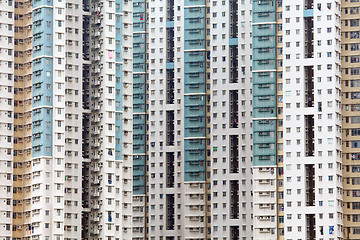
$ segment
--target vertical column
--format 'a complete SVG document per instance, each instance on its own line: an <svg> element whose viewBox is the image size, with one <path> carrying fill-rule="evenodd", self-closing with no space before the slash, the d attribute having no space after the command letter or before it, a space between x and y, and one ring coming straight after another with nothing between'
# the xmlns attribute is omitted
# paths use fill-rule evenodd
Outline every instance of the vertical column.
<svg viewBox="0 0 360 240"><path fill-rule="evenodd" d="M147 50L147 23L148 19L147 12L147 1L143 0L134 0L133 3L133 113L133 150L134 154L133 159L133 198L134 208L133 217L134 229L133 227L134 238L145 239L147 234L146 215L146 204L147 200L146 195L146 166L148 158L147 153L147 94L147 72L146 57L148 53Z"/></svg>
<svg viewBox="0 0 360 240"><path fill-rule="evenodd" d="M40 236L40 233L51 238L63 238L63 211L64 205L63 186L63 178L55 178L55 169L64 170L64 147L61 141L64 137L64 122L65 118L64 105L64 84L58 92L53 91L56 83L63 84L65 72L65 58L64 43L65 31L64 20L56 12L56 18L54 12L54 5L53 1L38 1L33 3L33 8L37 8L33 12L33 55L32 83L33 91L32 116L32 174L37 177L32 178L30 189L32 188L31 197L38 200L32 202L31 210L31 219L23 237ZM53 214L53 218L45 218L45 211L40 211L43 207ZM52 159L59 159L60 164L56 164ZM54 48L54 44L55 38L59 47ZM54 32L58 32L62 37L54 36ZM56 58L53 57L55 52L58 53Z"/></svg>
<svg viewBox="0 0 360 240"><path fill-rule="evenodd" d="M90 183L90 199L89 230L90 239L107 238L113 238L117 236L123 239L132 239L132 153L133 149L132 142L132 130L133 126L132 109L133 105L132 96L132 48L133 44L132 37L132 17L133 1L92 1L90 7L91 13L90 26L90 84L89 93L91 101L90 108L90 126L91 136L89 141L91 158L89 179Z"/></svg>
<svg viewBox="0 0 360 240"><path fill-rule="evenodd" d="M340 100L341 96L340 69L340 2L315 1L307 0L299 3L288 1L283 3L283 63L283 120L283 149L284 153L283 184L284 191L281 196L283 200L284 226L283 234L285 238L305 238L310 239L333 238L343 239L343 234L343 206L342 199L344 195L342 190L343 182L341 175L342 170L341 161L342 144L341 139L341 107Z"/></svg>
<svg viewBox="0 0 360 240"><path fill-rule="evenodd" d="M359 151L360 135L359 116L360 106L359 102L360 96L360 91L359 64L360 60L359 35L360 28L359 23L359 13L360 3L351 1L342 1L341 6L341 66L342 70L341 79L341 85L342 97L341 101L342 111L341 115L342 117L342 174L344 194L343 195L343 209L344 239L355 239L359 237L360 231L359 216L358 209L360 209L359 196L360 185L359 168L359 164L360 156ZM328 230L324 225L319 233L321 237L326 235ZM336 78L332 81L338 81L340 79Z"/></svg>
<svg viewBox="0 0 360 240"><path fill-rule="evenodd" d="M7 89L14 92L14 116L22 116L14 119L14 141L14 145L13 154L14 158L13 185L13 216L12 229L13 231L12 238L18 238L22 237L25 227L31 220L31 192L29 191L31 188L31 157L31 130L32 120L31 116L32 94L32 84L31 80L32 70L32 58L31 54L32 50L32 6L31 2L14 2L15 14L7 16L14 19L15 44L14 55L15 64L14 62L14 88Z"/></svg>
<svg viewBox="0 0 360 240"><path fill-rule="evenodd" d="M14 14L14 1L4 1L0 3L1 12L0 21L1 28L0 39L1 50L0 61L1 62L0 69L0 115L0 141L1 145L0 150L0 174L1 178L0 183L0 238L5 239L11 239L12 235L16 235L17 230L12 228L13 223L21 225L20 219L16 220L17 216L21 217L21 211L17 205L18 202L21 207L21 200L18 200L22 190L21 186L17 180L18 173L17 168L17 163L14 161L19 159L15 156L14 145L18 148L14 138L14 121L20 125L19 121L15 119L19 116L24 117L23 113L18 114L19 109L14 110L15 104L19 96L14 95L14 86L18 85L15 81L14 74L19 74L16 68L14 69L15 63L18 67L19 61L16 57L14 60L15 41L14 37L18 37L14 32ZM17 200L14 203L13 198ZM23 68L22 62L20 65Z"/></svg>
<svg viewBox="0 0 360 240"><path fill-rule="evenodd" d="M129 1L125 2L121 1L116 1L116 43L116 96L115 101L116 111L115 136L116 168L118 161L120 166L120 181L116 182L116 186L121 192L119 203L115 198L115 208L114 213L116 219L119 214L122 219L117 219L115 227L115 232L118 227L122 229L122 239L132 239L133 235L133 184L133 97L133 40L133 2ZM118 13L122 10L123 14L122 22ZM122 45L118 42L122 39ZM118 204L122 207L118 209ZM113 235L117 236L116 231ZM120 62L122 62L122 69L120 63ZM120 118L120 113L123 118Z"/></svg>
<svg viewBox="0 0 360 240"><path fill-rule="evenodd" d="M112 110L103 93L109 90L106 81L111 79L106 79L108 72L103 68L108 68L112 63L106 64L107 51L104 49L106 40L109 41L105 33L105 29L107 30L113 26L106 25L112 21L107 22L103 19L108 17L104 6L104 2L100 1L93 1L90 6L91 14L90 22L91 36L90 46L91 52L90 59L91 63L90 68L90 81L91 89L89 95L93 100L90 105L90 121L91 119L90 129L94 132L89 140L91 164L89 180L91 182L90 191L90 202L91 214L89 217L89 231L90 239L94 239L101 236L105 236L104 231L108 230L105 224L110 220L108 216L110 208L105 208L105 204L109 204L107 200L105 203L105 194L110 197L106 190L108 182L107 181L108 173L105 168L110 167L107 163L106 160L111 158L105 148L104 141L107 141L105 134L107 125L104 118L114 118L113 113L106 110ZM109 144L105 147L111 147L112 144ZM99 134L95 131L98 129L100 130ZM109 94L110 99L113 95Z"/></svg>
<svg viewBox="0 0 360 240"><path fill-rule="evenodd" d="M185 0L184 5L184 103L184 169L185 191L185 229L184 238L205 238L207 233L206 224L200 220L196 221L189 221L188 216L194 215L205 216L206 208L206 193L203 187L206 180L206 157L207 151L206 147L207 135L206 129L207 125L207 92L206 88L207 84L206 60L207 52L206 23L207 11L205 0L199 0L193 1ZM207 223L207 218L204 222Z"/></svg>
<svg viewBox="0 0 360 240"><path fill-rule="evenodd" d="M283 21L282 16L283 12L283 8L282 1L277 1L276 10L276 21L277 25L276 34L276 67L277 71L276 82L276 90L277 112L276 136L277 146L277 154L276 158L277 164L277 204L271 204L269 208L273 208L277 209L277 231L278 239L284 239L284 179L283 175L284 171L283 160L283 109L283 27L282 29Z"/></svg>
<svg viewBox="0 0 360 240"><path fill-rule="evenodd" d="M276 163L277 144L276 131L276 120L277 116L276 105L276 82L277 78L276 69L276 13L275 1L269 0L253 1L253 140L253 149L254 199L254 238L259 239L277 239L277 217L275 205L277 204ZM263 179L269 179L264 182Z"/></svg>
<svg viewBox="0 0 360 240"><path fill-rule="evenodd" d="M44 167L43 172L50 171L52 176L49 181L54 185L50 187L51 191L46 191L45 185L45 196L51 199L49 206L54 214L52 216L52 232L49 238L60 239L64 239L68 236L80 237L80 232L75 232L77 226L73 227L69 222L65 213L69 213L81 210L79 199L74 199L71 195L75 196L75 189L68 190L65 181L66 174L70 175L65 166L68 163L74 162L81 163L81 157L78 152L74 149L65 148L65 143L66 137L70 135L66 130L80 123L70 123L72 116L69 112L72 107L72 103L68 103L66 93L71 93L66 88L65 80L67 75L75 75L79 74L79 65L76 64L72 65L66 53L66 40L74 38L75 33L75 29L69 27L66 18L66 4L63 0L61 2L54 0L52 4L52 8L44 1L45 10L52 10L52 46L51 50L53 55L52 76L50 88L52 92L52 108L48 108L52 111L52 118L51 125L53 126L51 134L52 148L51 154L53 161L42 163ZM44 93L48 89L48 85L41 89ZM43 177L42 182L48 182L47 176ZM76 38L75 46L82 42ZM78 169L74 175L81 174ZM40 217L43 213L46 219L46 213L40 212ZM48 48L46 51L44 55L48 55ZM45 225L41 222L40 228ZM37 44L41 45L40 40ZM74 114L74 121L76 120Z"/></svg>
<svg viewBox="0 0 360 240"><path fill-rule="evenodd" d="M91 137L100 135L101 127L91 127L91 122L90 120L92 103L94 104L97 112L100 107L99 100L102 91L98 91L97 93L90 97L92 92L91 83L91 64L90 60L91 54L91 38L96 37L92 30L90 21L91 19L91 7L90 0L82 0L82 46L82 78L81 85L82 91L82 106L83 110L82 115L82 169L82 175L81 184L82 192L81 196L82 200L81 234L81 238L85 239L90 237L90 222L98 222L99 220L96 214L91 214L91 195L92 191L91 186L91 165L92 167L91 158L91 147L90 145ZM67 77L68 82L74 81L74 79ZM98 184L100 180L96 179L94 183ZM67 7L73 6L68 4Z"/></svg>
<svg viewBox="0 0 360 240"><path fill-rule="evenodd" d="M211 56L211 123L212 127L211 132L211 209L211 238L221 239L225 236L229 239L250 239L253 235L253 198L252 189L253 185L251 168L252 168L252 74L252 30L251 26L252 2L246 1L231 0L211 7L210 19L211 23L210 34Z"/></svg>
<svg viewBox="0 0 360 240"><path fill-rule="evenodd" d="M64 88L65 96L64 102L65 120L65 132L63 138L65 145L65 168L63 172L56 168L56 178L60 178L64 179L64 200L66 204L64 210L64 238L81 238L82 220L81 214L83 209L82 200L82 192L89 192L88 189L82 191L83 155L82 153L83 133L83 103L82 98L83 94L83 65L84 61L89 61L86 50L83 52L83 13L83 9L86 9L86 5L77 4L73 7L69 7L69 3L57 7L57 12L62 14L62 19L64 19L65 31L64 49L66 61L65 70L65 81L56 84L54 88L56 91ZM67 45L66 41L71 41L76 44Z"/></svg>

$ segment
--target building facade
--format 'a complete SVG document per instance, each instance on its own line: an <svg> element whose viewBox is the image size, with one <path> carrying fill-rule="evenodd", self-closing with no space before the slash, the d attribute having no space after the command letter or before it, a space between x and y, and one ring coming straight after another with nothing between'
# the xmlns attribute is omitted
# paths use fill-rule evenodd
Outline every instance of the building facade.
<svg viewBox="0 0 360 240"><path fill-rule="evenodd" d="M59 1L1 1L1 90L2 94L1 107L2 116L1 125L2 144L1 157L1 202L0 238L5 240L12 239L57 239L132 239L132 233L132 67L132 1L99 1L95 2Z"/></svg>
<svg viewBox="0 0 360 240"><path fill-rule="evenodd" d="M209 24L206 20L209 16L209 3L205 1L178 1L170 0L162 2L141 0L134 2L134 156L133 239L210 239L210 226L211 216L208 210L210 201L210 176L209 172L210 162L210 147L208 143L210 134L210 90L209 86L210 66L209 54L210 44Z"/></svg>
<svg viewBox="0 0 360 240"><path fill-rule="evenodd" d="M253 94L254 170L254 204L258 207L254 208L254 239L344 239L344 224L349 234L347 239L355 239L350 234L353 226L346 227L344 219L343 190L345 173L342 160L344 148L342 141L342 109L341 77L347 76L346 70L341 72L341 34L349 34L341 25L341 11L340 2L312 1L297 2L293 1L263 1L253 2Z"/></svg>
<svg viewBox="0 0 360 240"><path fill-rule="evenodd" d="M359 2L354 0L335 1L239 0L90 0L76 1L46 0L24 1L2 0L0 4L0 206L0 240L135 239L168 240L195 239L218 240L283 239L360 239L359 173L359 88Z"/></svg>
<svg viewBox="0 0 360 240"><path fill-rule="evenodd" d="M252 187L253 183L252 176L252 106L252 60L252 56L251 1L228 1L218 2L216 6L211 6L211 24L210 28L211 38L211 120L211 190L212 239L250 239L253 235L253 200Z"/></svg>

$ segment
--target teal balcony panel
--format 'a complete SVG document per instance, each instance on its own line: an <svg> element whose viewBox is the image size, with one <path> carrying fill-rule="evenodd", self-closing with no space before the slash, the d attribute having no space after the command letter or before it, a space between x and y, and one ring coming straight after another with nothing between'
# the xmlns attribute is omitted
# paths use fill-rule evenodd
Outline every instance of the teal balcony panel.
<svg viewBox="0 0 360 240"><path fill-rule="evenodd" d="M272 36L276 34L275 24L256 24L258 25L253 25L253 35L254 37L265 36Z"/></svg>
<svg viewBox="0 0 360 240"><path fill-rule="evenodd" d="M185 147L185 157L184 155L185 162L188 161L193 161L204 160L206 158L205 155L205 149L187 149ZM189 140L185 140L185 142L187 141Z"/></svg>
<svg viewBox="0 0 360 240"><path fill-rule="evenodd" d="M253 117L256 118L274 118L276 117L276 113L275 108L268 107L258 108L254 107L253 112Z"/></svg>
<svg viewBox="0 0 360 240"><path fill-rule="evenodd" d="M36 8L43 6L51 6L53 5L53 1L51 0L33 0L33 4L32 5L33 9Z"/></svg>
<svg viewBox="0 0 360 240"><path fill-rule="evenodd" d="M205 51L192 51L188 52L185 52L184 55L184 59L185 63L198 61L202 61L205 62L206 58L205 58L206 56Z"/></svg>
<svg viewBox="0 0 360 240"><path fill-rule="evenodd" d="M259 36L253 37L253 48L275 48L276 46L275 36L272 36L269 35L265 36Z"/></svg>
<svg viewBox="0 0 360 240"><path fill-rule="evenodd" d="M134 33L133 36L133 45L136 47L138 47L138 45L136 45L141 43L144 44L146 41L146 34L144 33ZM145 52L145 49L144 50Z"/></svg>
<svg viewBox="0 0 360 240"><path fill-rule="evenodd" d="M185 169L184 180L187 182L201 182L205 181L205 170L203 171L186 171Z"/></svg>
<svg viewBox="0 0 360 240"><path fill-rule="evenodd" d="M136 23L133 23L133 32L144 32L145 30L145 22L140 22Z"/></svg>
<svg viewBox="0 0 360 240"><path fill-rule="evenodd" d="M205 160L199 160L195 161L186 161L184 164L185 172L190 172L188 173L195 172L200 172L204 173L205 169L204 165Z"/></svg>
<svg viewBox="0 0 360 240"><path fill-rule="evenodd" d="M253 128L254 132L265 131L276 131L277 127L276 124L276 120L272 119L265 119L263 120L254 120L253 123Z"/></svg>
<svg viewBox="0 0 360 240"><path fill-rule="evenodd" d="M189 140L190 139L186 140L184 144L184 148L187 150L195 151L200 150L205 151L206 148L205 143L206 140L204 139L193 139Z"/></svg>
<svg viewBox="0 0 360 240"><path fill-rule="evenodd" d="M133 125L134 126L133 133L133 137L136 138L141 139L142 137L140 136L144 136L146 135L145 126L143 126L141 122L141 124L139 124L139 121L138 123Z"/></svg>
<svg viewBox="0 0 360 240"><path fill-rule="evenodd" d="M259 12L253 13L253 21L254 23L265 22L275 22L276 20L275 16L275 12L274 11L270 11L264 12L263 11Z"/></svg>
<svg viewBox="0 0 360 240"><path fill-rule="evenodd" d="M145 104L145 98L144 94L134 94L133 97L133 101L134 101L133 103L134 105L139 104Z"/></svg>
<svg viewBox="0 0 360 240"><path fill-rule="evenodd" d="M141 99L141 95L143 95L144 97L145 93L144 89L143 89L139 87L135 88L134 86L133 91L133 95L135 95L139 98Z"/></svg>
<svg viewBox="0 0 360 240"><path fill-rule="evenodd" d="M166 24L166 28L174 28L174 21L167 21Z"/></svg>
<svg viewBox="0 0 360 240"><path fill-rule="evenodd" d="M184 11L185 14L184 15L185 20L191 18L197 18L201 17L205 18L206 16L206 11L205 6L200 6L204 4L198 4L200 5L195 5L198 7L185 8ZM204 2L206 1L204 0L203 0Z"/></svg>
<svg viewBox="0 0 360 240"><path fill-rule="evenodd" d="M146 157L143 155L134 155L133 158L133 165L136 166L145 166L146 161ZM138 169L142 172L143 172L146 170L144 169Z"/></svg>
<svg viewBox="0 0 360 240"><path fill-rule="evenodd" d="M134 65L137 64L135 65L145 64L146 62L144 54L145 56L145 54L141 52L139 53L134 53L133 56Z"/></svg>
<svg viewBox="0 0 360 240"><path fill-rule="evenodd" d="M133 56L134 60L144 60L141 62L144 62L145 58L143 55L145 54L145 53L144 49L143 49L139 47L134 47L133 50Z"/></svg>
<svg viewBox="0 0 360 240"><path fill-rule="evenodd" d="M276 11L275 0L254 0L253 3L253 11L254 13L263 12L274 12Z"/></svg>
<svg viewBox="0 0 360 240"><path fill-rule="evenodd" d="M186 116L185 117L185 122L184 124L185 128L190 127L192 128L197 127L202 127L206 125L204 125L205 121L205 116L190 117Z"/></svg>
<svg viewBox="0 0 360 240"><path fill-rule="evenodd" d="M185 45L184 43L185 50L197 50L197 49L201 50L205 50L205 39L189 40L185 39Z"/></svg>
<svg viewBox="0 0 360 240"><path fill-rule="evenodd" d="M276 166L276 160L275 155L262 155L258 156L254 156L253 159L253 165L256 166Z"/></svg>
<svg viewBox="0 0 360 240"><path fill-rule="evenodd" d="M253 99L253 104L254 108L275 108L276 106L276 96L264 95L262 96L254 96Z"/></svg>
<svg viewBox="0 0 360 240"><path fill-rule="evenodd" d="M134 0L133 3L133 11L136 12L144 12L146 11L145 6L145 0Z"/></svg>
<svg viewBox="0 0 360 240"><path fill-rule="evenodd" d="M193 30L204 29L206 26L206 22L205 15L201 15L199 16L194 16L188 17L190 16L185 17L184 26L184 30L186 31Z"/></svg>
<svg viewBox="0 0 360 240"><path fill-rule="evenodd" d="M254 144L257 143L276 143L276 132L270 131L258 131L253 133L254 139Z"/></svg>
<svg viewBox="0 0 360 240"><path fill-rule="evenodd" d="M123 7L122 0L117 0L115 1L116 7L116 13L118 13L118 14L123 12ZM87 7L90 8L90 6Z"/></svg>
<svg viewBox="0 0 360 240"><path fill-rule="evenodd" d="M205 29L203 28L198 28L200 29L185 30L184 37L184 38L186 41L195 40L205 40Z"/></svg>
<svg viewBox="0 0 360 240"><path fill-rule="evenodd" d="M142 130L145 131L144 128L145 130L145 125L146 121L145 120L145 116L142 114L135 114L133 117L134 132L135 130L136 132L136 126L139 126L140 129L144 129Z"/></svg>
<svg viewBox="0 0 360 240"><path fill-rule="evenodd" d="M254 156L265 155L276 155L276 144L274 143L264 143L262 144L254 144L253 147L253 152Z"/></svg>
<svg viewBox="0 0 360 240"><path fill-rule="evenodd" d="M133 95L133 99L135 104L141 103L145 103L145 93L146 92L142 91L139 93L134 93Z"/></svg>
<svg viewBox="0 0 360 240"><path fill-rule="evenodd" d="M166 69L174 69L174 62L167 62L166 65Z"/></svg>
<svg viewBox="0 0 360 240"><path fill-rule="evenodd" d="M133 71L136 72L145 72L146 71L145 68L145 64L133 64Z"/></svg>
<svg viewBox="0 0 360 240"><path fill-rule="evenodd" d="M275 96L276 94L276 89L275 84L254 84L253 87L253 96L270 96L268 95Z"/></svg>
<svg viewBox="0 0 360 240"><path fill-rule="evenodd" d="M271 60L269 59L275 60L276 58L275 48L255 48L257 49L253 49L253 60Z"/></svg>
<svg viewBox="0 0 360 240"><path fill-rule="evenodd" d="M191 93L196 94L200 94L205 92L205 84L193 83L187 83L186 85L185 83L185 88L184 90L186 94Z"/></svg>
<svg viewBox="0 0 360 240"><path fill-rule="evenodd" d="M145 12L141 11L138 11L140 9L135 9L137 10L135 13L133 10L133 22L136 23L141 23L146 21Z"/></svg>
<svg viewBox="0 0 360 240"><path fill-rule="evenodd" d="M145 58L142 56L137 56L136 58L136 54L133 59L134 63L132 64L137 66L135 67L140 67L138 66L142 65L146 64ZM141 71L144 72L144 70Z"/></svg>
<svg viewBox="0 0 360 240"><path fill-rule="evenodd" d="M200 125L203 125L201 126L194 126L194 125L190 127L185 127L184 130L184 136L187 137L192 138L201 137L205 137L205 123L204 123Z"/></svg>
<svg viewBox="0 0 360 240"><path fill-rule="evenodd" d="M185 116L189 117L193 117L204 116L205 114L205 105L201 106L186 106L185 109Z"/></svg>
<svg viewBox="0 0 360 240"><path fill-rule="evenodd" d="M185 72L185 76L184 83L185 81L185 86L188 85L198 84L199 85L204 85L205 83L205 76L204 72L187 72L186 74ZM191 93L191 92L192 91L188 92Z"/></svg>
<svg viewBox="0 0 360 240"><path fill-rule="evenodd" d="M145 153L146 149L146 146L142 144L141 145L137 145L133 144L133 153L136 154L141 154Z"/></svg>
<svg viewBox="0 0 360 240"><path fill-rule="evenodd" d="M145 143L145 139L134 139L133 141L133 145L141 145L145 146L146 142Z"/></svg>
<svg viewBox="0 0 360 240"><path fill-rule="evenodd" d="M133 107L133 113L144 113L145 111L145 104L134 104Z"/></svg>
<svg viewBox="0 0 360 240"><path fill-rule="evenodd" d="M271 83L275 84L276 82L276 72L274 71L269 71L265 72L257 72L253 73L253 84L262 84Z"/></svg>
<svg viewBox="0 0 360 240"><path fill-rule="evenodd" d="M236 45L234 46L238 45L238 38L230 38L229 41L229 45L231 46L233 46Z"/></svg>
<svg viewBox="0 0 360 240"><path fill-rule="evenodd" d="M137 134L133 135L134 139L133 140L133 146L141 146L139 147L144 146L144 148L146 144L145 137L146 139L146 135L144 134ZM140 150L136 152L138 154L145 153L144 151L140 151Z"/></svg>
<svg viewBox="0 0 360 240"><path fill-rule="evenodd" d="M134 84L139 84L137 83L145 84L145 74L141 73L141 74L134 73L133 76L133 80Z"/></svg>
<svg viewBox="0 0 360 240"><path fill-rule="evenodd" d="M266 59L264 60L253 60L253 70L256 71L273 70L277 69L276 68L276 61L272 59Z"/></svg>
<svg viewBox="0 0 360 240"><path fill-rule="evenodd" d="M192 6L205 5L205 0L185 0L184 3L185 6Z"/></svg>
<svg viewBox="0 0 360 240"><path fill-rule="evenodd" d="M137 185L134 184L133 189L133 194L136 195L144 195L145 193L145 185L141 184Z"/></svg>
<svg viewBox="0 0 360 240"><path fill-rule="evenodd" d="M204 61L188 61L190 62L185 62L185 72L188 73L204 73L205 71L205 65L206 65Z"/></svg>
<svg viewBox="0 0 360 240"><path fill-rule="evenodd" d="M311 17L315 16L314 15L314 13L313 9L304 9L303 14L304 18Z"/></svg>
<svg viewBox="0 0 360 240"><path fill-rule="evenodd" d="M205 106L205 96L201 95L186 95L185 98L185 106L189 107L190 106Z"/></svg>

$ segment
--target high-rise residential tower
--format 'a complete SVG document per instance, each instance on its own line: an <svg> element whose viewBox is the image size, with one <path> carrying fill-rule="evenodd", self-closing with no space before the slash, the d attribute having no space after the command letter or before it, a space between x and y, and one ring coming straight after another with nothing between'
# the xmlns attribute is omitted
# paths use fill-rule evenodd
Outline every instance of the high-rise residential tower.
<svg viewBox="0 0 360 240"><path fill-rule="evenodd" d="M360 90L359 63L360 48L359 37L360 39L359 13L360 3L356 1L342 1L341 10L341 15L342 23L337 25L341 30L341 85L338 86L339 92L341 88L341 108L342 120L341 124L342 134L342 172L338 173L342 181L343 195L343 233L344 239L358 239L360 235L359 213L360 205L358 200L360 191L359 184L359 168L360 166L358 162L360 158L359 151L359 123L360 118L358 113L359 109Z"/></svg>
<svg viewBox="0 0 360 240"><path fill-rule="evenodd" d="M104 240L142 239L163 240L202 239L206 240L311 239L323 240L360 239L360 190L359 117L360 82L359 51L360 3L356 0L305 0L301 1L279 0L48 0L0 0L0 240L66 240L81 239Z"/></svg>
<svg viewBox="0 0 360 240"><path fill-rule="evenodd" d="M0 14L1 38L1 120L2 149L1 154L1 172L0 239L57 239L131 239L132 187L132 12L132 1L77 1L45 0L41 1L2 1Z"/></svg>
<svg viewBox="0 0 360 240"><path fill-rule="evenodd" d="M204 0L188 1L150 1L140 0L134 2L134 153L134 172L133 221L134 239L211 239L210 193L210 77L210 47L209 2Z"/></svg>
<svg viewBox="0 0 360 240"><path fill-rule="evenodd" d="M342 158L341 123L342 118L341 91L341 72L340 61L342 28L340 20L341 14L340 1L276 1L260 0L253 3L253 97L254 169L254 239L343 239L343 191ZM350 74L357 75L355 70Z"/></svg>
<svg viewBox="0 0 360 240"><path fill-rule="evenodd" d="M243 238L250 239L253 235L253 224L252 165L252 82L251 56L252 52L251 2L245 1L233 0L229 1L221 1L211 7L210 25L211 41L210 55L211 59L211 127L211 190L212 239L238 239Z"/></svg>

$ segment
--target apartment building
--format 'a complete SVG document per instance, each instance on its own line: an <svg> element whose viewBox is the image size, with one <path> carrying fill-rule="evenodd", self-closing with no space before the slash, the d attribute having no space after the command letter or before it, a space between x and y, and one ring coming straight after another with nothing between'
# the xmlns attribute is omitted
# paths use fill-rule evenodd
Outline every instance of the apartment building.
<svg viewBox="0 0 360 240"><path fill-rule="evenodd" d="M32 239L55 240L86 239L160 239L166 240L197 239L229 240L264 239L359 239L359 168L358 112L359 86L359 2L354 0L335 1L239 0L93 0L74 1L48 0L24 1L2 0L0 4L0 143L0 239L9 240Z"/></svg>
<svg viewBox="0 0 360 240"><path fill-rule="evenodd" d="M253 7L253 68L254 114L253 130L254 134L254 203L257 207L255 209L254 239L343 239L343 178L341 128L342 115L341 100L341 69L340 64L341 42L340 1L269 1L255 1Z"/></svg>
<svg viewBox="0 0 360 240"><path fill-rule="evenodd" d="M14 148L13 140L14 132L14 84L14 30L13 32L14 22L13 18L14 12L14 8L13 3L2 2L0 3L1 9L0 21L1 25L0 42L1 46L0 63L0 105L0 114L1 112L0 123L1 146L0 153L0 202L0 237L3 239L10 239L12 236L12 221L13 209L12 205L13 197L17 195L12 192L13 180L12 175L14 158L11 150Z"/></svg>
<svg viewBox="0 0 360 240"><path fill-rule="evenodd" d="M217 1L217 5L212 4L210 17L211 21L210 31L211 35L211 126L211 191L212 239L252 239L253 233L253 202L252 187L253 183L252 176L252 99L252 61L251 57L252 53L251 2L235 0L231 1Z"/></svg>
<svg viewBox="0 0 360 240"><path fill-rule="evenodd" d="M148 1L140 0L134 2L134 162L133 231L133 239L209 239L211 215L208 209L210 198L209 170L210 166L210 147L208 143L210 134L210 69L209 52L210 44L209 24L206 20L209 16L209 2L201 0L197 1Z"/></svg>
<svg viewBox="0 0 360 240"><path fill-rule="evenodd" d="M342 33L341 38L341 70L342 114L342 177L343 183L342 187L344 191L343 194L343 223L344 229L343 231L344 239L355 239L359 238L360 231L360 227L357 220L359 215L358 206L359 204L357 199L359 190L357 186L359 181L358 168L359 166L357 162L360 157L358 151L358 122L359 117L358 113L359 99L359 66L359 17L358 12L360 7L360 3L355 1L343 1L341 7L341 29Z"/></svg>
<svg viewBox="0 0 360 240"><path fill-rule="evenodd" d="M132 33L132 1L55 1L2 1L0 14L1 38L1 128L2 141L1 160L1 202L0 239L57 239L131 239L132 235L132 107Z"/></svg>

